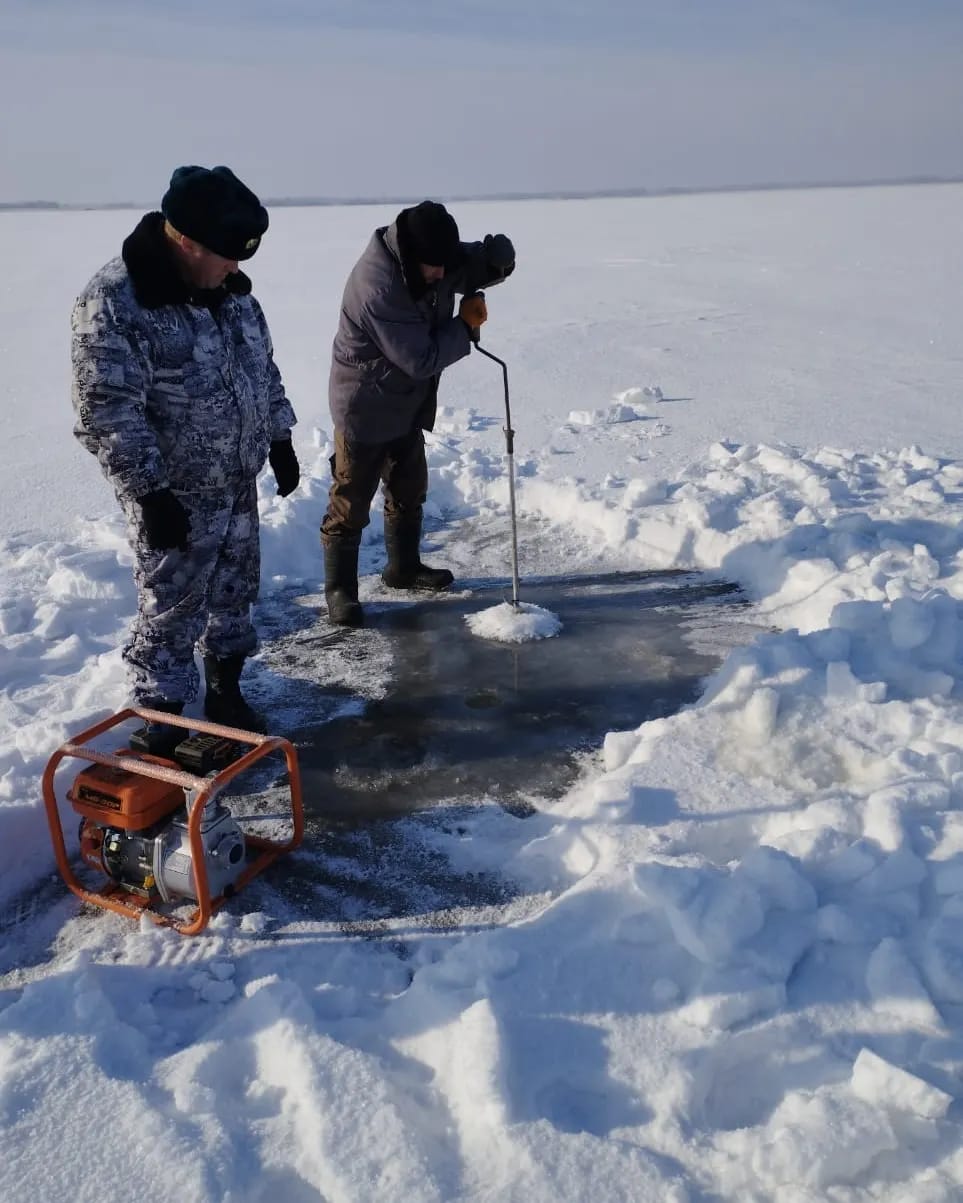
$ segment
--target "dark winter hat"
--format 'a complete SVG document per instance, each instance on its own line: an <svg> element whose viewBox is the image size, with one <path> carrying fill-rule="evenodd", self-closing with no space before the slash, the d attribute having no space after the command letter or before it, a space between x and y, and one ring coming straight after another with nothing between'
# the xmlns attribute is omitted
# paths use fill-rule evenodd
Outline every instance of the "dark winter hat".
<svg viewBox="0 0 963 1203"><path fill-rule="evenodd" d="M268 214L256 195L248 188L224 165L210 169L198 166L180 166L173 173L168 190L162 200L161 209L166 219L180 232L216 254L228 259L245 260L254 255L269 224Z"/></svg>
<svg viewBox="0 0 963 1203"><path fill-rule="evenodd" d="M454 219L440 203L426 200L417 205L404 211L410 252L418 262L431 266L451 267L458 264L460 257L460 243L458 227Z"/></svg>

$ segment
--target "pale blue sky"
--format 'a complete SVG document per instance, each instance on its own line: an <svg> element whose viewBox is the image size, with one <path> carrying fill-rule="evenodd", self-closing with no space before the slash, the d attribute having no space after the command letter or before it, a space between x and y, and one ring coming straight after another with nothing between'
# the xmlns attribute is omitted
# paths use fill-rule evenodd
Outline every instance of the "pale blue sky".
<svg viewBox="0 0 963 1203"><path fill-rule="evenodd" d="M265 196L465 195L497 192L686 187L773 182L963 175L963 4L956 0L653 0L329 0L167 0L157 7L134 0L0 0L0 200L131 201L155 204L174 165L227 162Z"/></svg>

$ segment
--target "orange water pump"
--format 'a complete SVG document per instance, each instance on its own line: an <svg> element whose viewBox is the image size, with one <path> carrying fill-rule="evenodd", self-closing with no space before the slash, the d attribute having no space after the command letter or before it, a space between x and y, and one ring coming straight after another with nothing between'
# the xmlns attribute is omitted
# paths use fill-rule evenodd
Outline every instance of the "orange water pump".
<svg viewBox="0 0 963 1203"><path fill-rule="evenodd" d="M197 934L221 905L276 859L299 844L303 834L303 809L296 751L287 740L132 706L88 729L60 747L49 760L43 779L44 803L58 867L68 887L83 900L134 918L146 914L157 923L170 925L183 934ZM220 796L235 777L272 752L282 752L286 760L290 802L290 835L280 842L244 831ZM55 788L55 775L62 761L69 756L90 762L74 778L65 795L80 818L80 860L109 879L99 890L88 889L77 876L68 855ZM89 746L99 735L132 718L185 731L183 741L169 740L171 756L158 756L129 746L108 754ZM196 902L195 912L186 919L172 913L186 900Z"/></svg>

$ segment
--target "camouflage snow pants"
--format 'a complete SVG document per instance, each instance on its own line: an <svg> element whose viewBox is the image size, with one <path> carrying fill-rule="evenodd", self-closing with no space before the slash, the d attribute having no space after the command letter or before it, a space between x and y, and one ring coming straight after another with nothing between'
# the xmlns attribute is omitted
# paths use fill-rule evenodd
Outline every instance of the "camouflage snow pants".
<svg viewBox="0 0 963 1203"><path fill-rule="evenodd" d="M233 489L211 494L180 494L180 499L191 517L188 550L152 550L147 544L139 505L132 501L123 502L134 559L134 578L138 593L138 611L123 653L135 704L146 704L160 700L190 702L196 697L199 679L194 650L219 658L250 654L258 647L250 609L258 593L260 566L259 528L256 487L254 479Z"/></svg>

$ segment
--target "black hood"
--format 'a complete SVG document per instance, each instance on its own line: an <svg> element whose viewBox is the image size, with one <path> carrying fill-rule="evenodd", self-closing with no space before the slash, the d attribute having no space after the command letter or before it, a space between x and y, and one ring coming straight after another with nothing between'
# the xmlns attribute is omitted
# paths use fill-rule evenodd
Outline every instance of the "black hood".
<svg viewBox="0 0 963 1203"><path fill-rule="evenodd" d="M436 291L436 285L426 283L420 269L420 259L413 246L410 231L408 227L408 210L403 210L397 217L393 227L396 236L397 254L408 289L414 300L419 300L431 291ZM444 265L446 277L462 265L464 257L459 243L458 251L453 253L450 263ZM390 250L392 244L386 239Z"/></svg>

